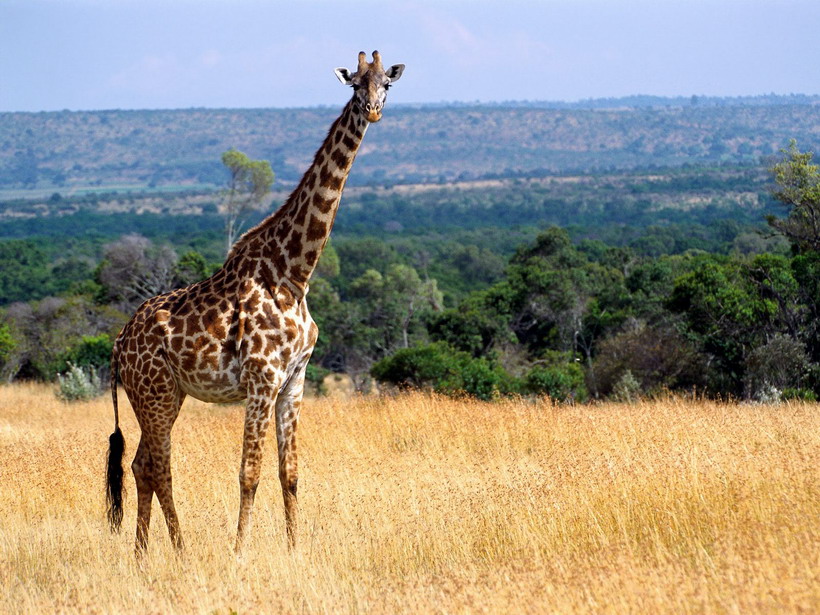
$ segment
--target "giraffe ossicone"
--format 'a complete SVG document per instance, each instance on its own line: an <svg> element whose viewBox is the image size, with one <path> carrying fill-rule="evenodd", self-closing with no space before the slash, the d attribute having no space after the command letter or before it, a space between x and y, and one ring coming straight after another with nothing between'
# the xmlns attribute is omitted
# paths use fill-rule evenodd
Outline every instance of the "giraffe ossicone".
<svg viewBox="0 0 820 615"><path fill-rule="evenodd" d="M236 545L238 551L250 529L253 500L260 478L264 442L269 428L274 428L289 545L295 545L297 521L296 502L298 475L296 434L305 381L305 371L319 332L305 303L309 281L330 234L347 177L369 123L380 121L388 88L403 74L402 63L385 69L376 50L370 63L361 51L355 73L340 67L335 72L341 82L354 88L353 95L336 120L296 189L278 210L242 236L233 246L222 268L204 281L146 300L118 335L112 355L111 386L116 428L111 436L107 467L108 518L113 529L118 529L122 519L122 461L125 440L119 427L117 388L119 378L133 408L142 433L132 466L137 490L136 551L146 549L153 495L157 496L174 546L183 546L173 499L170 462L171 431L186 395L208 402L246 402L240 474L240 501Z"/></svg>

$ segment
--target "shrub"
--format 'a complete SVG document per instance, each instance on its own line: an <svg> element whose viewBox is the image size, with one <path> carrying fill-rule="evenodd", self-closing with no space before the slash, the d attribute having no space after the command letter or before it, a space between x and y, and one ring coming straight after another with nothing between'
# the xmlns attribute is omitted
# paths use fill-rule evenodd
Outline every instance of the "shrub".
<svg viewBox="0 0 820 615"><path fill-rule="evenodd" d="M784 334L775 334L767 343L751 351L745 362L746 371L744 380L746 396L752 399L759 399L761 395L768 395L771 389L776 389L780 391L801 389L810 374L812 366L807 352L803 343Z"/></svg>
<svg viewBox="0 0 820 615"><path fill-rule="evenodd" d="M780 395L783 400L798 400L810 402L817 402L817 395L811 389L797 388L785 388Z"/></svg>
<svg viewBox="0 0 820 615"><path fill-rule="evenodd" d="M615 401L630 403L637 400L640 396L641 390L640 382L635 377L630 370L625 370L615 385L610 396Z"/></svg>
<svg viewBox="0 0 820 615"><path fill-rule="evenodd" d="M474 358L467 352L456 350L445 343L438 342L432 344L399 350L393 355L381 360L374 365L371 371L372 376L380 382L401 386L419 388L427 388L452 396L468 394L483 400L488 400L517 391L517 383L500 367L483 358Z"/></svg>
<svg viewBox="0 0 820 615"><path fill-rule="evenodd" d="M331 371L323 367L311 363L307 365L305 377L306 381L314 386L316 391L320 395L327 395L327 389L324 383L325 377L331 373Z"/></svg>
<svg viewBox="0 0 820 615"><path fill-rule="evenodd" d="M95 336L85 335L67 351L58 357L57 372L66 372L71 365L98 370L102 368L107 368L110 364L113 342L105 333Z"/></svg>
<svg viewBox="0 0 820 615"><path fill-rule="evenodd" d="M524 385L527 392L539 395L548 395L552 400L565 401L571 400L581 402L585 401L588 397L583 369L576 363L567 362L548 365L536 365L529 371L525 377Z"/></svg>
<svg viewBox="0 0 820 615"><path fill-rule="evenodd" d="M67 373L63 374L58 374L58 389L55 395L60 399L67 402L90 400L98 396L102 393L101 380L93 368L84 368L69 362Z"/></svg>
<svg viewBox="0 0 820 615"><path fill-rule="evenodd" d="M11 355L17 343L13 337L10 329L8 325L3 322L0 326L0 367L4 364Z"/></svg>
<svg viewBox="0 0 820 615"><path fill-rule="evenodd" d="M594 364L594 374L598 393L605 396L612 394L629 371L628 380L636 380L639 389L650 393L667 388L687 388L705 384L704 375L706 368L704 357L700 356L691 343L668 325L651 326L637 320L627 324L623 331L601 342Z"/></svg>

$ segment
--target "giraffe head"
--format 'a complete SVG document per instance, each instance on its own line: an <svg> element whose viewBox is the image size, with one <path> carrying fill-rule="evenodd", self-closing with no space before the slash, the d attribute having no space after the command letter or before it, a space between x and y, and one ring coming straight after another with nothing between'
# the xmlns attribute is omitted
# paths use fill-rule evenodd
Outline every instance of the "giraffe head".
<svg viewBox="0 0 820 615"><path fill-rule="evenodd" d="M354 102L364 114L369 122L376 122L381 119L382 111L386 98L386 93L392 83L399 79L404 69L404 64L395 64L385 71L378 51L373 51L373 62L367 62L366 55L363 51L358 54L358 67L355 73L351 73L347 68L338 68L334 70L341 83L352 86L354 90Z"/></svg>

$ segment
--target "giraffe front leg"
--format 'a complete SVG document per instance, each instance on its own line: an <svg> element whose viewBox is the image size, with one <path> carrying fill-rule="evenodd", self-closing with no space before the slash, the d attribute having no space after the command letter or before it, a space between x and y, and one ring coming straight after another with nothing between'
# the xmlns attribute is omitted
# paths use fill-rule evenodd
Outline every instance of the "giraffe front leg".
<svg viewBox="0 0 820 615"><path fill-rule="evenodd" d="M279 459L279 475L283 496L287 534L290 549L295 547L297 530L297 496L298 474L298 459L296 445L296 434L304 389L306 363L291 379L280 394L276 403L276 417L277 439Z"/></svg>
<svg viewBox="0 0 820 615"><path fill-rule="evenodd" d="M250 532L252 522L251 518L254 499L260 478L265 436L269 425L277 392L276 386L272 384L254 385L248 396L244 428L242 457L239 477L240 487L240 506L235 549L237 553L241 551L246 538Z"/></svg>

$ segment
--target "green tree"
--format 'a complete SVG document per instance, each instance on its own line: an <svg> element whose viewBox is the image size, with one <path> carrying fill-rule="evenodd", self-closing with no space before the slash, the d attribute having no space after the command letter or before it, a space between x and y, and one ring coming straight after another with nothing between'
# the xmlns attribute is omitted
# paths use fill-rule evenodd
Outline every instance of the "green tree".
<svg viewBox="0 0 820 615"><path fill-rule="evenodd" d="M189 250L183 254L175 265L173 285L179 287L183 287L200 281L206 278L210 273L208 265L203 255L195 250Z"/></svg>
<svg viewBox="0 0 820 615"><path fill-rule="evenodd" d="M222 154L222 162L229 172L229 178L227 186L223 194L222 209L225 220L225 230L227 246L227 254L240 234L250 212L260 206L269 192L274 181L274 174L268 160L253 160L243 153L232 148Z"/></svg>
<svg viewBox="0 0 820 615"><path fill-rule="evenodd" d="M28 240L7 240L0 242L0 305L4 305L18 301L24 301L34 299L40 299L49 294L50 287L53 282L49 274L49 260L47 254L36 242Z"/></svg>
<svg viewBox="0 0 820 615"><path fill-rule="evenodd" d="M772 195L788 209L787 218L767 217L769 224L783 233L799 251L811 250L816 252L820 250L820 166L812 163L813 153L799 151L795 141L791 140L788 150L782 150L784 158L770 169L777 186Z"/></svg>
<svg viewBox="0 0 820 615"><path fill-rule="evenodd" d="M4 373L6 364L12 353L17 345L17 343L12 334L8 324L4 323L0 323L0 373Z"/></svg>

